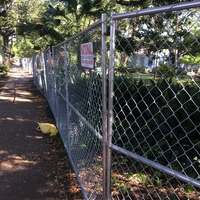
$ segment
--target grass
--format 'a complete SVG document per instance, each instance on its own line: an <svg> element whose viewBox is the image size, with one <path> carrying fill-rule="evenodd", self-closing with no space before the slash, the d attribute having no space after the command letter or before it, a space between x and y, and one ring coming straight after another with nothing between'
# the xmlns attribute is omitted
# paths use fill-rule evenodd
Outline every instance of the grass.
<svg viewBox="0 0 200 200"><path fill-rule="evenodd" d="M134 80L139 81L142 79L145 83L148 83L149 80L153 80L156 81L162 79L162 78L169 79L169 78L173 80L171 81L179 81L179 82L184 84L187 83L194 82L195 79L195 81L199 81L199 79L198 78L194 78L184 74L182 74L166 77L158 76L154 76L154 74L148 73L141 73L137 72L131 73L121 73L119 72L114 74L117 76L127 76L134 79Z"/></svg>

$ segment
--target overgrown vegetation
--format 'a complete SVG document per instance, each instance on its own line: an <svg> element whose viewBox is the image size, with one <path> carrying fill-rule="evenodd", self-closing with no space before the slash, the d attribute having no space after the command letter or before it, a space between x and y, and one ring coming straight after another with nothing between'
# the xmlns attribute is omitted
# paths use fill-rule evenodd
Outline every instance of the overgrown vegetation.
<svg viewBox="0 0 200 200"><path fill-rule="evenodd" d="M115 76L115 83L114 106L114 122L113 127L114 129L113 142L118 145L130 151L166 166L168 166L177 171L182 171L192 177L198 179L198 172L200 169L198 153L200 149L198 137L200 130L199 123L200 113L198 109L200 105L199 88L196 84L192 82L183 84L171 79L165 79L161 78L154 82L153 80L149 80L147 85L143 80L135 81L133 78L125 76Z"/></svg>
<svg viewBox="0 0 200 200"><path fill-rule="evenodd" d="M6 73L10 71L10 69L7 65L3 64L0 64L0 73Z"/></svg>
<svg viewBox="0 0 200 200"><path fill-rule="evenodd" d="M175 75L175 69L172 67L166 64L162 63L160 65L154 68L153 69L153 73L155 74L155 78L157 76L165 78L167 78L171 77Z"/></svg>
<svg viewBox="0 0 200 200"><path fill-rule="evenodd" d="M178 171L186 174L191 177L198 179L198 171L200 170L199 159L199 153L200 149L198 137L200 131L199 122L200 114L199 110L200 102L198 81L194 82L187 78L182 81L171 78L165 78L165 76L158 76L156 80L152 78L147 80L139 79L133 75L122 75L116 74L114 84L114 117L113 128L114 132L113 137L113 143L130 151ZM96 127L98 123L95 121L90 121L90 116L92 120L96 117L90 115L89 110L94 111L96 103L100 101L101 76L92 74L91 80L85 73L76 78L71 78L69 89L71 95L70 102L77 102L76 108L85 116L87 109L89 115L85 117ZM84 97L87 93L89 95L83 99L89 100L78 102L76 100L83 91L79 88L85 84L89 85L85 88L91 88L91 91L84 90ZM158 70L163 73L168 72L168 66L165 65ZM99 107L96 112L100 120L100 113L98 114ZM93 97L95 99L89 99Z"/></svg>

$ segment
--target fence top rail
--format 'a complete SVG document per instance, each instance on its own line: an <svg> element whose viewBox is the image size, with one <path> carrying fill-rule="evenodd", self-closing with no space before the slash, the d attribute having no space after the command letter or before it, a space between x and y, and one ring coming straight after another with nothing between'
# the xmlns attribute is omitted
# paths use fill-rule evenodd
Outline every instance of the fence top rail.
<svg viewBox="0 0 200 200"><path fill-rule="evenodd" d="M61 45L65 45L64 44L73 40L84 34L90 30L91 30L101 25L102 21L100 20L98 20L98 21L94 23L84 30L68 39L69 40L66 40L60 43L53 46L53 47L57 47Z"/></svg>
<svg viewBox="0 0 200 200"><path fill-rule="evenodd" d="M141 16L145 15L149 15L161 13L165 12L181 10L186 9L195 8L200 7L200 1L196 1L194 2L190 2L175 4L164 6L153 8L144 9L139 11L135 11L127 13L115 14L114 14L110 17L114 20L117 20L125 18L129 18Z"/></svg>

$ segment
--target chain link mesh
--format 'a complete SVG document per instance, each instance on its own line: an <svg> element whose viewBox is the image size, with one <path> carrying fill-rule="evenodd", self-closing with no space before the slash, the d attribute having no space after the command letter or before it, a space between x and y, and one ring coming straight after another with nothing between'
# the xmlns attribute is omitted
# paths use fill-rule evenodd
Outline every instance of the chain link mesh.
<svg viewBox="0 0 200 200"><path fill-rule="evenodd" d="M84 191L85 195L88 199L101 199L102 193L102 145L101 141L102 135L102 106L102 82L101 77L96 70L101 64L101 26L100 25L87 31L84 34L80 34L72 40L63 43L54 47L53 48L53 55L55 76L56 96L57 120L60 134L62 135L64 143L66 144L67 150L70 155L71 159ZM80 45L89 42L93 42L93 49L95 60L95 70L83 69L80 62Z"/></svg>
<svg viewBox="0 0 200 200"><path fill-rule="evenodd" d="M84 195L85 199L123 199L152 200L157 199L184 200L188 199L199 200L200 194L200 94L200 76L199 65L200 35L199 26L200 10L198 1L193 3L149 9L125 14L115 14L111 16L110 33L107 45L110 49L108 59L110 64L107 76L103 78L101 58L106 52L102 47L101 28L100 23L86 30L64 42L49 49L27 60L33 67L34 82L38 88L47 98L56 120L57 126L66 148ZM80 45L92 41L95 61L95 70L81 68ZM102 88L106 81L109 93ZM24 60L23 64L27 70L30 66ZM103 110L104 103L108 106L108 110ZM106 102L102 99L106 96Z"/></svg>
<svg viewBox="0 0 200 200"><path fill-rule="evenodd" d="M112 149L112 171L111 175L112 191L112 199L199 199L200 195L200 152L200 113L199 106L200 88L198 60L200 43L199 32L199 26L200 12L199 8L174 11L166 10L168 11L151 15L143 15L115 20L116 25L115 38L115 60L114 77L113 130L112 143L124 150L117 151L117 147Z"/></svg>

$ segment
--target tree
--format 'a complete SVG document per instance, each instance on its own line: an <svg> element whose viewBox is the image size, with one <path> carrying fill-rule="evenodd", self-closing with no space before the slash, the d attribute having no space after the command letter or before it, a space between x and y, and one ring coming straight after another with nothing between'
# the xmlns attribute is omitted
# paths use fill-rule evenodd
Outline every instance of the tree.
<svg viewBox="0 0 200 200"><path fill-rule="evenodd" d="M105 0L55 0L47 1L35 0L33 5L29 0L15 0L12 6L12 15L15 20L12 24L12 30L15 32L11 32L9 38L13 35L17 30L17 34L15 40L16 47L14 53L19 52L21 56L23 51L18 50L20 45L24 45L22 48L26 56L28 52L25 52L24 46L30 47L36 52L43 50L50 45L54 45L67 39L86 28L100 18L102 13L110 13L111 10L117 12L129 10L146 8L148 7L165 5L169 3L176 3L181 1L175 1L137 0L132 0L128 1L120 0L113 1ZM134 26L133 21L123 25L123 30L119 30L117 34L118 41L123 43L118 50L126 49L127 56L130 56L133 49L132 45L137 46L139 40L144 42L147 50L147 54L154 52L158 48L161 41L163 41L164 36L157 37L157 42L153 46L151 43L153 37L161 31L163 33L167 31L161 24L165 21L161 18L157 17L155 21L153 18L143 18L145 17L139 19L136 25L137 27L139 24L139 31L133 31L132 35L126 36L122 34L124 30L127 30ZM149 28L149 30L146 30L140 25L145 24L149 26L154 23L153 28ZM5 11L2 11L2 15L0 11L1 19L5 18ZM166 45L170 46L171 44L169 39ZM13 1L2 1L7 3ZM176 23L175 17L174 15L174 23Z"/></svg>
<svg viewBox="0 0 200 200"><path fill-rule="evenodd" d="M167 55L168 63L175 67L179 65L181 56L189 52L194 54L194 51L198 52L197 48L198 40L199 36L195 36L191 31L191 25L192 21L195 16L196 10L194 13L185 11L180 11L176 12L167 12L159 14L152 16L141 16L134 19L128 20L126 24L121 24L119 32L127 34L121 35L117 35L117 43L120 43L120 45L116 45L119 52L125 52L128 57L131 53L134 54L142 49L146 55L155 58L159 52L168 51L169 55ZM149 6L156 6L168 3L176 3L180 1L121 1L119 0L118 3L128 6L129 5L139 6L139 2L143 5L149 3ZM188 50L186 47L187 45L191 47ZM124 62L125 67L126 62Z"/></svg>
<svg viewBox="0 0 200 200"><path fill-rule="evenodd" d="M52 0L48 2L46 0L41 7L42 7L41 12L37 14L37 16L30 14L32 12L27 0L20 0L21 4L18 3L18 13L20 12L19 16L20 16L17 29L18 36L28 38L31 43L34 44L34 48L40 50L45 49L49 45L54 45L67 39L85 29L90 25L101 18L102 13L114 8L115 9L116 7L113 2L106 0L94 0L96 1L88 0L82 0L74 1L70 0L66 1L60 1ZM40 42L36 41L40 40Z"/></svg>
<svg viewBox="0 0 200 200"><path fill-rule="evenodd" d="M46 48L48 44L55 44L59 42L63 41L63 36L55 29L60 25L61 21L61 20L57 18L58 12L60 16L62 14L59 9L54 9L47 4L46 2L36 1L35 0L34 9L32 3L26 0L25 0L18 2L17 7L18 12L20 17L18 21L17 31L18 37L25 38L29 40L29 41L33 46L33 47L36 51L40 51ZM34 10L38 10L35 13ZM36 8L40 7L40 9ZM51 9L53 9L53 13L52 11Z"/></svg>
<svg viewBox="0 0 200 200"><path fill-rule="evenodd" d="M73 35L75 33L77 33L83 30L96 21L101 18L101 14L107 12L112 8L114 10L116 9L116 5L113 4L115 3L106 0L102 1L104 0L77 0L79 1L68 0L67 8L67 16L69 16L71 20L71 23L69 24L71 27L73 31Z"/></svg>
<svg viewBox="0 0 200 200"><path fill-rule="evenodd" d="M11 1L7 0L8 1L0 1L1 8L0 21L0 34L2 38L3 44L2 51L3 63L9 65L10 63L10 56L11 58L9 43L10 39L11 39L15 32L15 19L14 14L12 10L12 8L14 1L10 0Z"/></svg>

